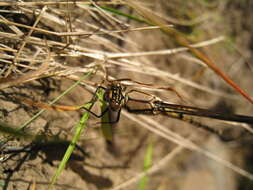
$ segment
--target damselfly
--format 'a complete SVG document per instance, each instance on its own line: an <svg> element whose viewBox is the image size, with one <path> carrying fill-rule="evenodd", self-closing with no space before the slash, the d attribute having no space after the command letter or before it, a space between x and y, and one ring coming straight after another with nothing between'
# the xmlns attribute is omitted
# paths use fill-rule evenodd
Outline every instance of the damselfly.
<svg viewBox="0 0 253 190"><path fill-rule="evenodd" d="M180 115L178 118L183 118L184 115L188 115L204 117L227 121L241 122L244 123L253 124L253 117L249 116L233 114L228 114L221 112L216 112L206 109L198 108L190 106L174 104L166 102L161 100L157 97L138 90L133 90L126 92L126 88L122 85L116 80L110 83L106 88L101 86L97 87L97 92L100 88L105 90L104 96L104 100L108 103L108 107L100 115L90 112L97 117L102 117L106 111L114 112L118 112L117 120L111 122L119 122L120 112L122 108L126 108L128 112L134 113L147 114L151 114L155 115L157 114L172 113ZM151 100L140 99L134 98L130 95L135 92L142 94L151 96Z"/></svg>
<svg viewBox="0 0 253 190"><path fill-rule="evenodd" d="M89 112L96 117L99 118L103 117L107 112L109 117L109 122L101 122L103 123L114 124L118 122L120 118L120 113L122 108L125 108L128 112L137 114L141 114L156 115L160 114L188 122L198 127L203 128L220 136L220 132L195 120L194 121L191 117L187 117L187 115L194 116L204 117L221 120L228 121L238 122L242 123L253 124L253 117L249 116L233 114L229 114L220 112L216 112L206 109L199 108L183 105L174 104L163 101L159 98L151 94L141 91L133 89L129 91L126 91L126 87L119 82L124 81L129 81L132 79L121 79L117 80L113 80L109 81L106 87L100 86L97 87L95 94L91 100L92 104L91 109L95 103L98 99L97 94L99 90L103 90L104 92L103 100L107 103L106 107L98 114L88 109L78 106L70 107L72 106L54 106L51 108L58 110L65 110L65 111L82 109L82 108ZM133 97L134 93L151 97L152 98L146 99L141 99ZM43 104L38 103L33 105L39 107L47 107Z"/></svg>
<svg viewBox="0 0 253 190"><path fill-rule="evenodd" d="M193 120L191 116L196 116L228 121L238 122L242 123L253 124L253 117L249 116L233 114L229 114L221 112L216 112L211 110L193 107L191 106L181 105L169 103L161 100L157 97L153 95L138 90L134 90L126 91L125 87L119 83L120 82L116 80L111 82L106 88L102 87L98 87L98 89L101 88L105 90L104 97L104 101L106 101L108 105L106 109L99 115L92 112L96 117L101 117L108 111L109 116L111 125L118 122L120 117L120 112L122 108L125 108L128 112L138 114L145 114L154 115L161 114L173 118L185 121L198 127L207 130L220 136L221 138L221 131L210 127L201 123L196 120ZM148 96L152 97L149 100L145 99L141 99L133 98L132 93L138 93L142 95ZM129 80L128 78L124 80Z"/></svg>

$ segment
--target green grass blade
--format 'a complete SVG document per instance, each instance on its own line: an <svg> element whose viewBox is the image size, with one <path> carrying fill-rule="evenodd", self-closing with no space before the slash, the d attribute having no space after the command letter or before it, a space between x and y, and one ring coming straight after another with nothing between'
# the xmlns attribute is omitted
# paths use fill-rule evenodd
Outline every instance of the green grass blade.
<svg viewBox="0 0 253 190"><path fill-rule="evenodd" d="M116 9L110 7L104 6L100 6L100 8L104 10L114 14L117 15L125 17L131 20L134 20L139 22L146 23L146 21L144 19L134 16L124 13Z"/></svg>
<svg viewBox="0 0 253 190"><path fill-rule="evenodd" d="M26 138L30 138L31 136L19 130L17 130L17 128L1 121L0 122L0 132L6 134L17 137L20 137L26 139Z"/></svg>
<svg viewBox="0 0 253 190"><path fill-rule="evenodd" d="M151 167L152 163L153 147L153 142L150 142L148 145L145 156L144 162L144 166L143 170L144 172L149 171L147 170ZM140 181L140 182L138 186L138 190L144 190L146 185L148 182L148 176L144 176Z"/></svg>
<svg viewBox="0 0 253 190"><path fill-rule="evenodd" d="M3 181L5 180L0 180L0 187L4 187L5 182Z"/></svg>
<svg viewBox="0 0 253 190"><path fill-rule="evenodd" d="M101 122L101 130L103 135L106 140L111 142L113 139L113 128L112 124L108 123L110 122L109 113L107 112L102 116L101 120L102 124ZM105 92L101 91L97 94L99 100L101 104L101 112L103 112L108 106L107 102L105 101L104 100L104 93Z"/></svg>
<svg viewBox="0 0 253 190"><path fill-rule="evenodd" d="M30 119L23 124L18 128L14 129L17 131L10 131L12 129L7 129L8 127L8 125L6 129L6 124L1 123L1 129L6 131L10 130L9 131L9 134L13 133L15 135L13 136L21 135L21 137L23 132L19 133L21 134L17 134L18 132L17 133L18 129L20 131L25 128L31 123L39 117L45 110L46 109L42 109ZM70 87L57 97L51 102L48 104L51 105L55 103L64 96L72 90L78 85L80 84L80 82L86 78L94 72L92 70L84 75L76 82L72 85ZM1 143L10 139L12 135L6 137L1 140Z"/></svg>
<svg viewBox="0 0 253 190"><path fill-rule="evenodd" d="M86 111L83 115L79 122L75 127L75 134L71 141L71 142L56 172L52 179L50 184L49 189L51 189L55 183L57 179L58 178L65 167L71 155L74 150L75 146L76 145L78 140L80 136L82 131L86 128L86 123L89 117L90 113ZM96 95L98 97L99 101L103 101L103 91L99 91ZM90 102L85 104L81 107L84 107L88 109L90 109L92 105L92 102Z"/></svg>
<svg viewBox="0 0 253 190"><path fill-rule="evenodd" d="M79 122L75 127L76 130L75 133L74 137L73 137L69 146L67 150L54 176L52 177L50 185L48 189L52 189L52 188L55 183L57 179L58 178L65 167L71 155L74 150L75 146L76 145L78 140L80 136L82 131L86 128L86 123L89 117L89 112L85 112ZM89 109L91 105L91 103L88 103L83 106L88 109Z"/></svg>
<svg viewBox="0 0 253 190"><path fill-rule="evenodd" d="M111 7L106 6L102 6L96 5L100 8L115 15L122 16L128 18L128 19L143 23L148 23L147 21L139 17L130 15L121 11L118 10ZM88 5L84 4L83 6L84 6L88 7L86 6L94 7L94 5Z"/></svg>
<svg viewBox="0 0 253 190"><path fill-rule="evenodd" d="M10 125L1 121L0 122L0 132L4 134L10 135L10 136L14 137L31 141L36 142L45 141L51 139L49 138L48 138L44 135L38 134L40 135L36 135L19 130L17 127L13 126ZM0 144L5 142L6 139L0 141Z"/></svg>
<svg viewBox="0 0 253 190"><path fill-rule="evenodd" d="M72 90L78 85L79 85L79 83L93 73L92 71L90 72L89 72L83 76L76 82L72 85L66 90L52 101L48 104L51 105L53 105L55 103L60 99L67 94ZM28 125L39 117L45 110L46 109L41 109L38 113L34 115L31 119L27 121L19 127L19 130L21 130L28 126Z"/></svg>

